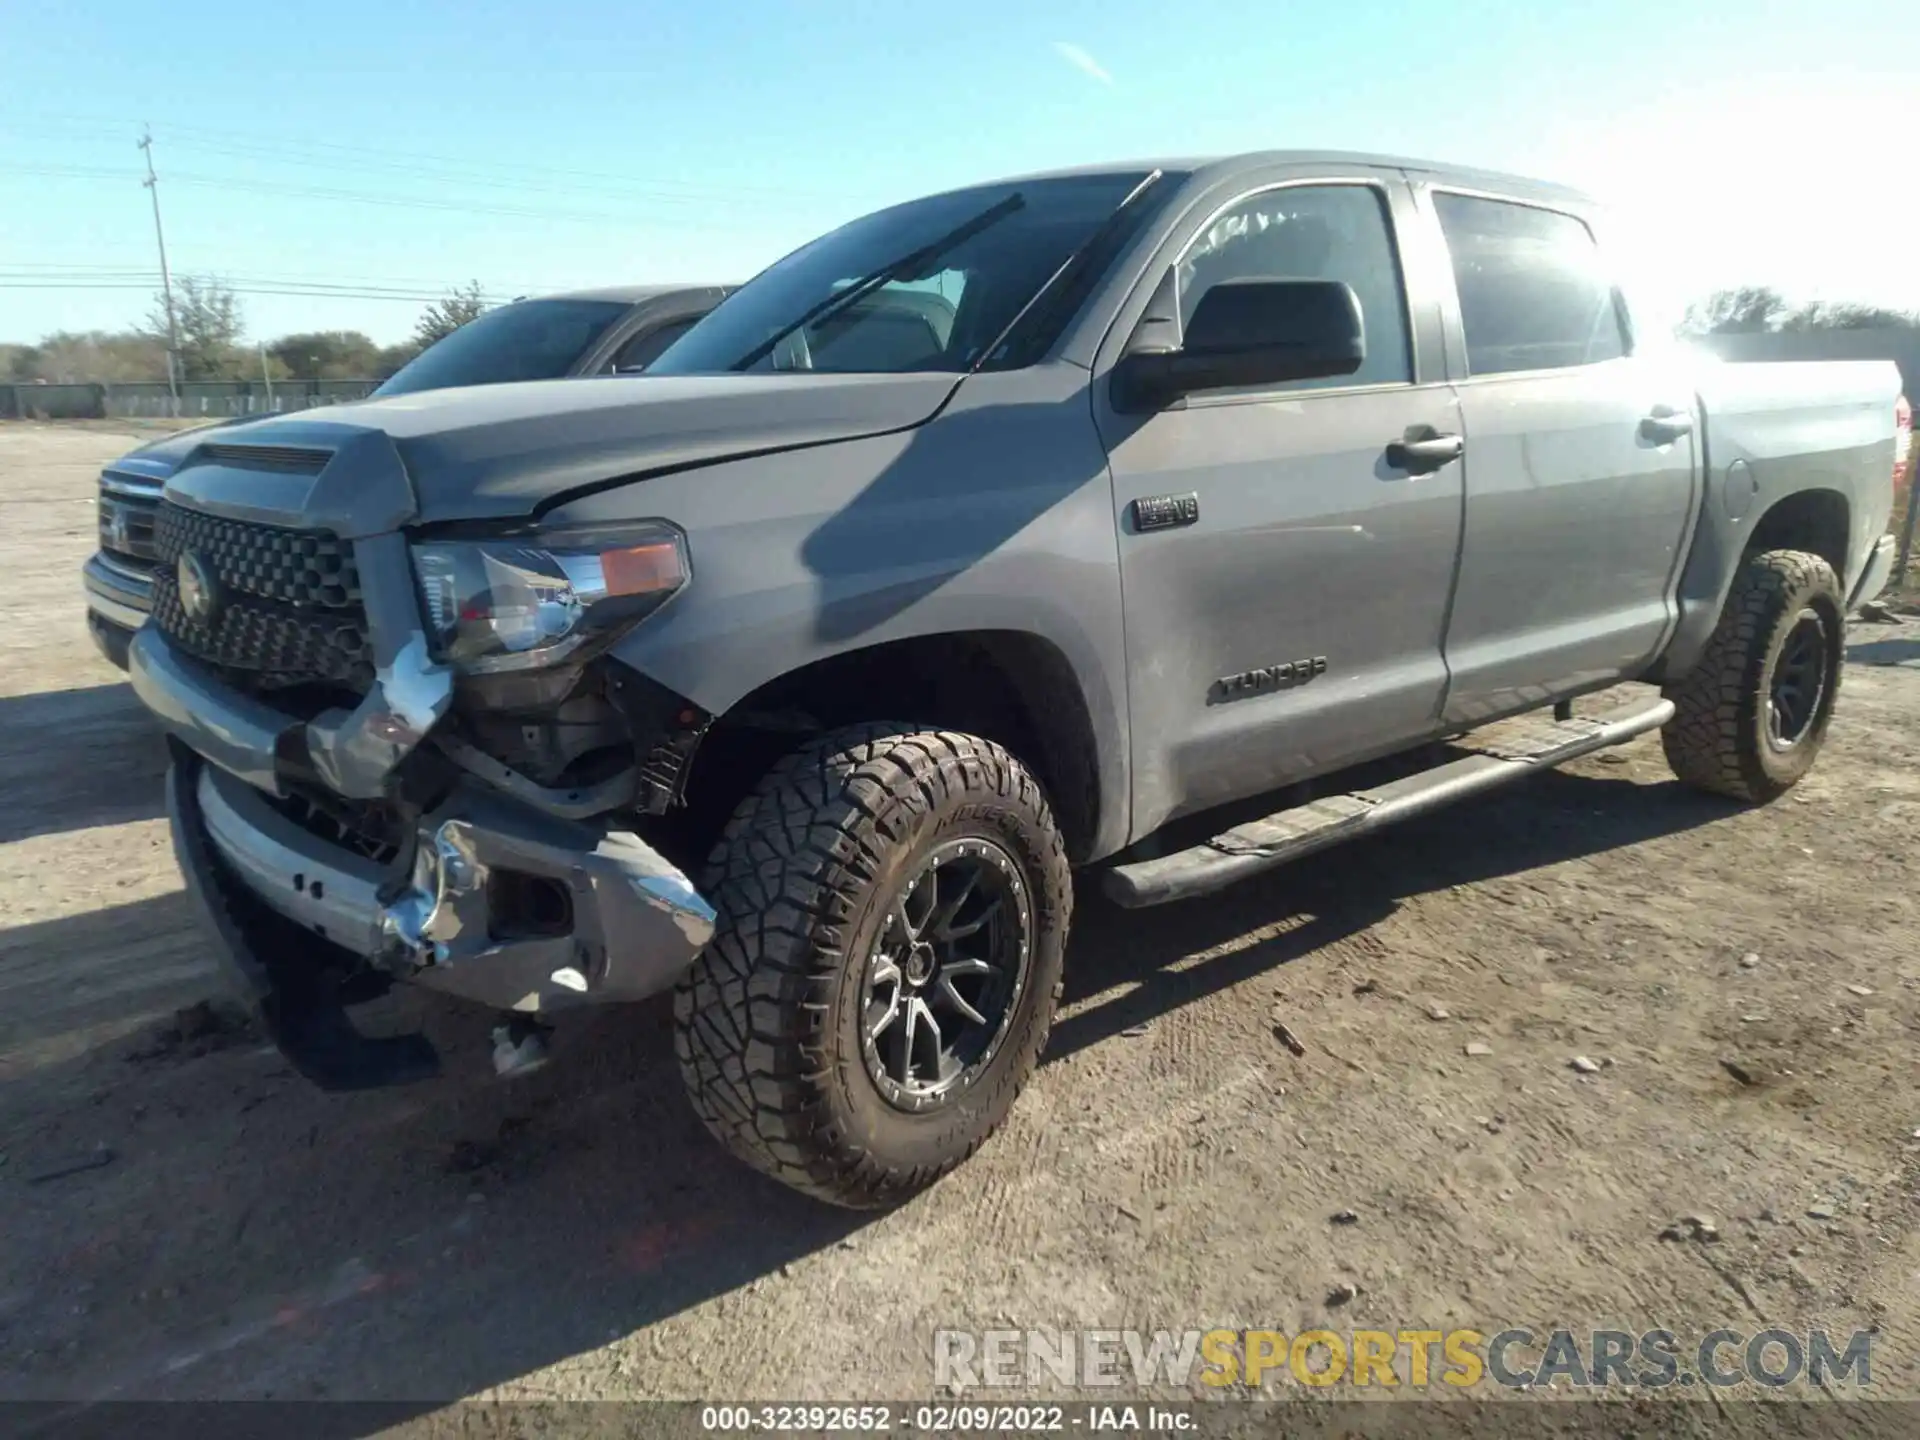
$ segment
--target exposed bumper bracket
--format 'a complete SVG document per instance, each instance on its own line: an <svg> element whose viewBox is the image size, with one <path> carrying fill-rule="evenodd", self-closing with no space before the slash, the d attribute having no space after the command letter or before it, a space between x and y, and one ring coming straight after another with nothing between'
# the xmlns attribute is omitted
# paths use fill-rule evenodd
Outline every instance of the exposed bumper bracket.
<svg viewBox="0 0 1920 1440"><path fill-rule="evenodd" d="M570 822L539 814L470 784L457 788L441 807L420 820L411 856L388 867L314 836L236 778L202 766L193 787L199 829L226 875L282 918L394 977L499 1009L536 1015L587 1004L643 999L672 985L713 933L714 911L680 871L631 833ZM501 883L542 885L554 902L548 924L530 933L501 901Z"/></svg>
<svg viewBox="0 0 1920 1440"><path fill-rule="evenodd" d="M357 1090L417 1082L437 1075L441 1066L433 1046L420 1034L370 1038L354 1030L335 987L320 966L300 963L298 932L288 929L278 936L262 937L260 916L250 913L246 891L237 892L216 858L200 803L200 779L210 768L176 739L167 779L168 810L176 857L215 954L237 995L297 1071L323 1090Z"/></svg>
<svg viewBox="0 0 1920 1440"><path fill-rule="evenodd" d="M382 796L392 771L413 751L452 705L452 670L432 658L418 623L404 538L395 533L354 541L376 671L376 683L355 710L329 712L305 726L308 752L322 781L338 793L358 800Z"/></svg>

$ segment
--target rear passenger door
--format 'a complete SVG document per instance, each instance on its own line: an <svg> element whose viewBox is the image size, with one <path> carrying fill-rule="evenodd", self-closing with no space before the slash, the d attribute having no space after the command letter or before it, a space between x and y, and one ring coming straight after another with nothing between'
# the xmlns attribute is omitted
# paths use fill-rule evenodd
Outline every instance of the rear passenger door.
<svg viewBox="0 0 1920 1440"><path fill-rule="evenodd" d="M1661 363L1634 356L1627 315L1588 224L1578 214L1514 200L1422 186L1421 199L1449 259L1453 283L1447 318L1450 368L1457 377L1465 438L1466 516L1458 586L1446 635L1448 724L1474 724L1637 673L1655 656L1675 617L1675 586L1699 486L1690 392Z"/></svg>
<svg viewBox="0 0 1920 1440"><path fill-rule="evenodd" d="M1411 438L1457 435L1459 424L1442 359L1437 306L1409 305L1399 230L1413 219L1410 194L1399 172L1340 167L1323 173L1281 170L1203 195L1158 250L1102 347L1092 394L1114 481L1134 755L1134 836L1146 835L1170 818L1271 789L1428 735L1437 724L1446 682L1440 647L1463 510L1458 461L1395 468L1388 447ZM1362 310L1367 355L1359 374L1192 395L1150 414L1120 411L1105 376L1175 285L1180 333L1212 285L1251 277L1338 280L1352 286Z"/></svg>

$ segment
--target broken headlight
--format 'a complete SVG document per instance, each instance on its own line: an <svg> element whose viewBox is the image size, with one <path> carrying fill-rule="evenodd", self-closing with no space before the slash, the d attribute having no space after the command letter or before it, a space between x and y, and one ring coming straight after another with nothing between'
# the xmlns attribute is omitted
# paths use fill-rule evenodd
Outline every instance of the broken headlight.
<svg viewBox="0 0 1920 1440"><path fill-rule="evenodd" d="M637 526L541 532L523 539L426 541L412 546L414 568L430 639L437 657L468 674L544 668L607 641L666 602L686 584L690 574L685 538L676 528L658 522Z"/></svg>

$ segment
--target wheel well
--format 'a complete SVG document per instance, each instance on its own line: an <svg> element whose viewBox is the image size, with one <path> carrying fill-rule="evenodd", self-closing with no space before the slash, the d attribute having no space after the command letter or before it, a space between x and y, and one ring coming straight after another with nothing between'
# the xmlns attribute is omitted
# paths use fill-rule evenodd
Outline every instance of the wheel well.
<svg viewBox="0 0 1920 1440"><path fill-rule="evenodd" d="M780 676L743 698L716 721L694 758L678 828L684 828L686 850L705 855L739 801L775 760L816 734L866 720L922 722L994 739L1022 761L1044 788L1073 859L1086 855L1099 820L1095 736L1083 694L1067 659L1050 641L1019 631L978 631L919 637L834 655Z"/></svg>
<svg viewBox="0 0 1920 1440"><path fill-rule="evenodd" d="M1851 523L1847 498L1831 490L1809 490L1787 495L1768 510L1754 528L1745 547L1747 553L1778 549L1800 550L1817 554L1828 561L1837 576L1845 581Z"/></svg>

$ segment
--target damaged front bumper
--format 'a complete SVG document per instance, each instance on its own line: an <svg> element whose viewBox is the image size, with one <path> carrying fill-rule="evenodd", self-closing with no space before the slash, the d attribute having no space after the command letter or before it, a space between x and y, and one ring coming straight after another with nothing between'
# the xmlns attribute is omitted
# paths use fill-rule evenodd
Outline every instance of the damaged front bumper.
<svg viewBox="0 0 1920 1440"><path fill-rule="evenodd" d="M582 1003L642 1000L670 986L710 937L714 912L683 875L636 836L544 816L465 784L418 823L410 860L400 872L312 835L239 780L211 766L201 766L194 793L207 840L226 871L280 916L399 977L501 1010L540 1014Z"/></svg>
<svg viewBox="0 0 1920 1440"><path fill-rule="evenodd" d="M595 822L563 819L467 779L411 823L411 834L392 860L378 861L314 833L269 799L288 788L287 756L301 752L302 722L222 686L149 625L133 644L131 674L140 697L172 734L168 803L179 862L230 971L275 1039L304 1074L329 1088L352 1088L416 1078L435 1069L425 1039L369 1040L352 1031L339 996L339 976L365 973L406 981L494 1008L536 1017L579 1005L640 1000L670 987L711 937L715 913L683 873L633 833Z"/></svg>

